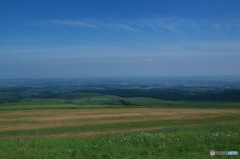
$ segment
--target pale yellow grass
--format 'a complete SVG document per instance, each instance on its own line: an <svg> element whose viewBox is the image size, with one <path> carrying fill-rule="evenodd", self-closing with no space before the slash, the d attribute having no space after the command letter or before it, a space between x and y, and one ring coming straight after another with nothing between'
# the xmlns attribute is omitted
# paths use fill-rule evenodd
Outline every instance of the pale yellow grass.
<svg viewBox="0 0 240 159"><path fill-rule="evenodd" d="M64 110L32 110L10 111L4 111L0 112L0 131L13 130L26 130L44 128L49 128L69 126L79 126L97 124L117 123L138 122L150 121L171 120L194 119L212 118L217 117L228 115L240 115L240 110L210 109L178 109L156 108L123 108L119 109L86 109Z"/></svg>

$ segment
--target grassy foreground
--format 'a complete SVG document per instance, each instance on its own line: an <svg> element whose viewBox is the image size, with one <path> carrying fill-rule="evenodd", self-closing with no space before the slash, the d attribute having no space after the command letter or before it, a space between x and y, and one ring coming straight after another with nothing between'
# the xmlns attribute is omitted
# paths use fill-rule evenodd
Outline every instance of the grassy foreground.
<svg viewBox="0 0 240 159"><path fill-rule="evenodd" d="M20 138L16 139L2 139L0 143L0 154L1 158L17 158L32 159L30 158L44 159L53 158L51 159L63 158L65 159L76 158L82 159L101 158L160 158L164 159L171 158L192 158L200 159L205 158L214 158L209 154L210 150L221 151L240 151L240 126L233 125L225 126L206 126L195 128L170 128L152 131L116 134L115 135L95 136L83 138L73 138L45 139L41 138L29 139L24 139ZM236 158L239 156L221 156L221 158Z"/></svg>
<svg viewBox="0 0 240 159"><path fill-rule="evenodd" d="M81 159L85 159L118 158L122 159L129 158L160 158L164 159L173 158L192 159L213 158L209 153L211 150L220 151L236 151L240 152L240 110L232 107L230 109L224 108L232 103L223 103L225 106L220 109L213 108L216 103L210 103L213 107L206 109L197 107L203 104L207 107L209 103L196 103L192 108L188 107L182 108L174 108L122 106L107 107L100 105L96 105L93 110L92 105L76 105L79 109L72 109L73 104L60 105L51 103L48 105L39 105L39 102L35 105L20 103L17 105L13 103L1 107L0 116L0 159ZM214 158L237 158L239 156L214 156ZM193 103L182 103L178 102L179 105L189 104ZM147 100L150 104L154 105L153 101ZM135 100L135 102L140 102L140 99Z"/></svg>

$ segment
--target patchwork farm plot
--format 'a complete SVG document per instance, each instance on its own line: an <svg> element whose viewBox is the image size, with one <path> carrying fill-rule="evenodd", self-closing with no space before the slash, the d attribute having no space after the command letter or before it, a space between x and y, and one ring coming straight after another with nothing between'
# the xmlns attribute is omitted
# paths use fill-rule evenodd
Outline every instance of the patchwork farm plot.
<svg viewBox="0 0 240 159"><path fill-rule="evenodd" d="M199 126L213 122L212 124L228 124L231 120L231 124L239 124L238 117L240 114L240 110L214 109L179 109L169 108L171 109L163 108L118 108L106 109L92 109L46 110L34 110L12 111L0 111L0 132L1 138L36 137L66 137L89 136L89 135L115 133L133 131L139 131L161 129L171 127L179 127L183 126L186 127Z"/></svg>

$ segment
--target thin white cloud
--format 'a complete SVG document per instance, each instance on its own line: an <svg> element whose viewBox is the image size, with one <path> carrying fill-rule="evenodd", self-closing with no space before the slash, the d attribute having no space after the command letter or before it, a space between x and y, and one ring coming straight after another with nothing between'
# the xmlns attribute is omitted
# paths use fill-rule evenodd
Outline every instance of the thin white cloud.
<svg viewBox="0 0 240 159"><path fill-rule="evenodd" d="M95 29L109 29L119 31L119 30L136 31L147 31L147 30L159 32L177 32L200 31L206 31L213 30L230 29L234 27L240 28L240 24L239 26L240 21L238 20L227 20L205 19L193 19L171 18L162 18L156 17L154 18L135 19L133 20L129 19L125 20L101 20L93 19L71 20L66 20L54 19L42 21L40 21L41 24L48 25L70 26L71 27L85 27Z"/></svg>
<svg viewBox="0 0 240 159"><path fill-rule="evenodd" d="M132 21L133 26L138 27L143 30L147 30L162 31L179 32L200 31L205 31L203 32L210 31L215 31L217 28L220 32L221 30L225 31L230 29L234 27L240 29L239 26L240 20L236 19L235 20L217 19L194 19L174 18L164 18L154 17L156 18L142 19L137 19L139 20Z"/></svg>
<svg viewBox="0 0 240 159"><path fill-rule="evenodd" d="M87 23L83 21L75 21L63 20L59 20L51 19L53 20L43 21L39 21L43 24L52 25L62 25L76 27L82 27L93 28L97 28L97 27L96 25Z"/></svg>
<svg viewBox="0 0 240 159"><path fill-rule="evenodd" d="M135 31L137 30L133 27L127 24L116 23L112 22L99 21L95 20L90 20L90 19L79 21L81 20L61 20L51 19L53 20L41 21L40 22L41 24L48 25L58 25L63 26L80 27L85 27L94 29L101 28L107 28L115 30L119 30L121 29L131 31Z"/></svg>
<svg viewBox="0 0 240 159"><path fill-rule="evenodd" d="M120 24L118 25L114 25L117 27L128 30L132 31L136 31L136 29L128 25L124 24Z"/></svg>

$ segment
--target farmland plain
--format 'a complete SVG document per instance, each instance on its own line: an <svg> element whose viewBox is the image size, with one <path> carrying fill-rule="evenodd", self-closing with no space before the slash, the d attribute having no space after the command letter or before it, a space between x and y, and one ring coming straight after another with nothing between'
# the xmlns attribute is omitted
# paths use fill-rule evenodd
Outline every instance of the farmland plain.
<svg viewBox="0 0 240 159"><path fill-rule="evenodd" d="M115 88L111 89L100 86L77 90L72 88L67 91L59 86L54 88L47 86L43 87L35 84L40 87L2 87L1 96L2 101L0 105L0 158L59 158L212 158L209 154L210 150L221 151L240 151L240 103L237 101L239 93L234 90L230 92L234 97L230 96L228 91L222 91L222 86L205 88L199 91L199 87L203 88L203 86L180 87L167 89L162 86L164 89L149 88L149 87L143 89L136 86L132 87L128 86L124 89ZM200 100L199 95L203 95L205 99L212 97L219 100ZM236 158L236 156L220 156L223 158ZM224 93L226 98L220 100Z"/></svg>

